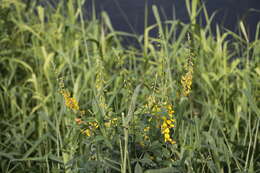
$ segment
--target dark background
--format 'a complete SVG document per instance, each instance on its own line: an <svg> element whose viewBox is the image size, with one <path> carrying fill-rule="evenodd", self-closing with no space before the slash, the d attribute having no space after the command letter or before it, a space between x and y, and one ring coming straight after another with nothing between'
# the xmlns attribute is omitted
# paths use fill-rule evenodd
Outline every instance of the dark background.
<svg viewBox="0 0 260 173"><path fill-rule="evenodd" d="M91 11L90 9L94 2L96 10L98 16L101 11L106 11L108 14L115 29L117 30L134 33L142 34L144 30L145 7L147 4L148 10L148 24L154 24L155 21L152 10L152 5L157 5L161 13L161 17L163 20L170 19L177 19L187 23L189 22L188 14L186 8L185 4L185 0L92 0L87 1L85 6L86 10L86 15L89 16ZM210 17L216 10L217 12L215 17L211 26L214 30L216 23L225 28L237 33L238 31L238 21L242 19L245 24L249 35L250 40L254 40L257 23L260 21L260 0L204 0L207 9ZM205 21L202 16L202 26ZM259 10L258 12L254 10L253 9Z"/></svg>

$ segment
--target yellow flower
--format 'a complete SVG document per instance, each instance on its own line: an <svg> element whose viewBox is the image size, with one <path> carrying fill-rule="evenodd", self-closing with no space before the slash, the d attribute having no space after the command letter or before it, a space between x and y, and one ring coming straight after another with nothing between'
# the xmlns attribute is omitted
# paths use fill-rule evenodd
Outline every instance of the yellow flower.
<svg viewBox="0 0 260 173"><path fill-rule="evenodd" d="M89 138L91 136L91 132L90 129L86 129L85 132L85 133Z"/></svg>
<svg viewBox="0 0 260 173"><path fill-rule="evenodd" d="M166 123L169 125L173 124L172 123L172 121L170 120L166 120Z"/></svg>
<svg viewBox="0 0 260 173"><path fill-rule="evenodd" d="M64 98L66 107L67 107L72 110L77 111L79 111L79 107L78 103L75 98L71 97L69 92L66 90L63 89L59 92L62 94Z"/></svg>
<svg viewBox="0 0 260 173"><path fill-rule="evenodd" d="M192 72L191 70L189 71L183 76L182 75L181 83L183 87L183 94L184 96L188 96L191 91L192 79Z"/></svg>
<svg viewBox="0 0 260 173"><path fill-rule="evenodd" d="M169 128L165 128L162 133L167 134L171 133L170 132Z"/></svg>
<svg viewBox="0 0 260 173"><path fill-rule="evenodd" d="M149 131L150 127L145 127L144 130L145 132Z"/></svg>
<svg viewBox="0 0 260 173"><path fill-rule="evenodd" d="M176 126L173 124L168 125L172 128L174 128Z"/></svg>
<svg viewBox="0 0 260 173"><path fill-rule="evenodd" d="M161 132L164 137L164 141L172 144L176 143L171 137L171 128L172 130L175 126L176 119L174 118L173 117L175 112L172 105L167 105L167 103L163 103L164 107L163 109L158 107L159 106L155 105L153 110L156 110L156 113L161 117L158 119L159 124L158 124L157 128L161 128ZM164 113L166 108L166 111L167 115L163 114L157 111L161 111L164 110ZM145 131L147 131L146 127L144 130Z"/></svg>
<svg viewBox="0 0 260 173"><path fill-rule="evenodd" d="M165 135L164 133L165 142L169 141L171 139L169 134L167 132Z"/></svg>
<svg viewBox="0 0 260 173"><path fill-rule="evenodd" d="M168 124L164 122L161 127L164 129L165 127L166 129L168 125L166 125Z"/></svg>
<svg viewBox="0 0 260 173"><path fill-rule="evenodd" d="M90 126L96 129L100 126L98 124L97 122L89 122Z"/></svg>
<svg viewBox="0 0 260 173"><path fill-rule="evenodd" d="M174 111L173 110L169 110L168 113L168 115L172 117L174 113Z"/></svg>
<svg viewBox="0 0 260 173"><path fill-rule="evenodd" d="M80 130L82 134L84 134L89 137L91 136L91 132L90 129L86 129L84 130L82 129Z"/></svg>
<svg viewBox="0 0 260 173"><path fill-rule="evenodd" d="M78 103L75 98L67 97L69 98L65 98L65 105L69 108L73 110L78 111L79 110L79 106Z"/></svg>

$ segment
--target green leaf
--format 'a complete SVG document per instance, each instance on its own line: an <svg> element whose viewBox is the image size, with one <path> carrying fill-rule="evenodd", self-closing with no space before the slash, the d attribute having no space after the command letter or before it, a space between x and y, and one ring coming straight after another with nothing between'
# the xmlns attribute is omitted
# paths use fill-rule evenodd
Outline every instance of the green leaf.
<svg viewBox="0 0 260 173"><path fill-rule="evenodd" d="M172 167L167 167L169 168L164 168L158 169L148 170L143 173L175 173L176 172L177 173L178 171L178 170Z"/></svg>
<svg viewBox="0 0 260 173"><path fill-rule="evenodd" d="M131 104L129 108L127 116L123 123L124 123L124 126L127 127L133 116L135 108L137 97L139 93L141 85L138 85L136 88L132 97Z"/></svg>
<svg viewBox="0 0 260 173"><path fill-rule="evenodd" d="M137 162L135 166L135 170L134 173L143 173L143 171L141 165Z"/></svg>

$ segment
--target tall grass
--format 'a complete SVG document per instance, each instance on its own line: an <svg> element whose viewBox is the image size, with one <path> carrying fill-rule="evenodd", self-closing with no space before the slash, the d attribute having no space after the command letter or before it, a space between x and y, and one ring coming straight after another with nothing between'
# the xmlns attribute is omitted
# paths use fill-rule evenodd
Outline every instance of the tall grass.
<svg viewBox="0 0 260 173"><path fill-rule="evenodd" d="M32 3L30 8L20 1L4 1L0 5L0 111L1 115L0 128L0 148L1 172L134 172L138 173L173 172L260 172L259 142L260 104L260 56L259 23L256 29L256 39L250 43L242 21L240 25L242 35L220 30L217 25L215 37L212 33L210 26L211 19L207 14L207 9L196 0L185 2L192 22L187 24L176 21L166 21L168 27L163 26L156 6L153 10L157 23L145 29L144 35L139 37L141 49L125 47L119 43L123 35L132 35L114 30L107 15L103 14L102 19L83 20L82 1L65 1L57 5L57 8L44 8ZM177 144L164 143L160 130L153 128L150 141L143 141L142 135L147 124L147 104L162 105L164 101L174 106L177 123L173 136ZM59 93L59 82L55 79L63 77L65 86L79 102L81 108L86 110L85 122L98 121L100 131L91 137L81 134L81 127L73 120L78 116L65 107L63 98ZM189 97L181 96L181 77L184 73L189 50L193 53L194 69L192 91ZM205 28L199 28L196 20L201 12L206 16L208 23ZM152 39L148 33L157 28L161 37ZM109 128L104 126L114 118L118 120ZM191 44L187 38L188 32L191 36ZM53 62L58 75L54 73ZM232 36L232 40L226 38Z"/></svg>

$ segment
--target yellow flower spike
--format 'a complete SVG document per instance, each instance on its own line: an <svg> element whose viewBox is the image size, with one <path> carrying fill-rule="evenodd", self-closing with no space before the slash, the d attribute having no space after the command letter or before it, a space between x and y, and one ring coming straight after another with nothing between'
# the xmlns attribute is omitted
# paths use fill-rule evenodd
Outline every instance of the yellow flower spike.
<svg viewBox="0 0 260 173"><path fill-rule="evenodd" d="M71 97L71 96L70 92L64 89L61 89L60 92L63 96L64 98L66 107L67 107L72 110L77 111L79 111L79 107L78 103L75 98Z"/></svg>
<svg viewBox="0 0 260 173"><path fill-rule="evenodd" d="M164 141L169 143L171 144L175 144L176 142L172 139L170 135L171 131L171 129L175 127L176 118L175 120L174 115L175 112L172 105L168 104L164 102L162 103L163 107L161 107L161 108L156 105L154 106L152 110L159 110L155 112L159 117L157 123L158 123L156 127L161 129L161 134L163 135L164 139ZM166 111L167 115L160 113L162 111ZM146 128L143 130L146 131Z"/></svg>
<svg viewBox="0 0 260 173"><path fill-rule="evenodd" d="M188 70L188 71L183 77L182 75L181 82L181 83L183 87L183 94L184 96L188 96L191 91L192 80L192 76L193 70L191 66Z"/></svg>

